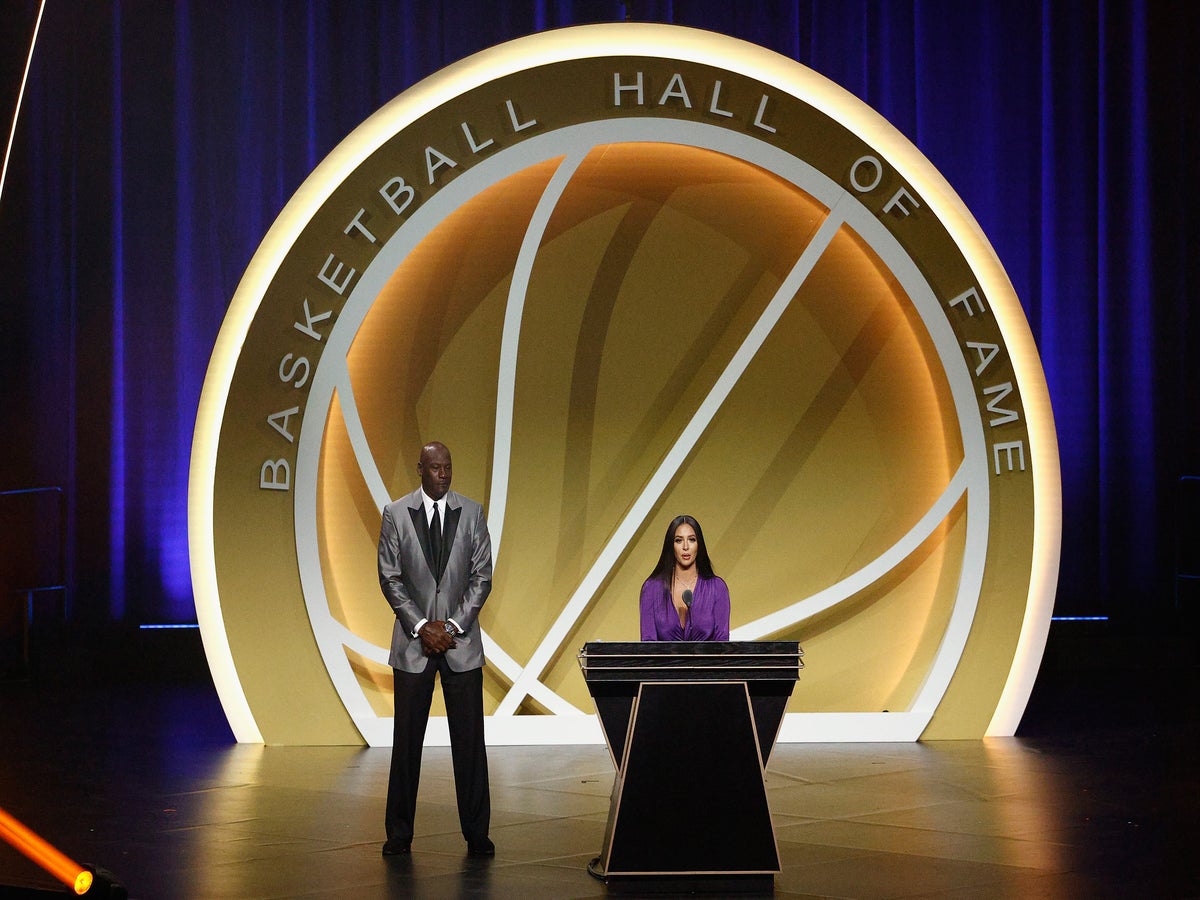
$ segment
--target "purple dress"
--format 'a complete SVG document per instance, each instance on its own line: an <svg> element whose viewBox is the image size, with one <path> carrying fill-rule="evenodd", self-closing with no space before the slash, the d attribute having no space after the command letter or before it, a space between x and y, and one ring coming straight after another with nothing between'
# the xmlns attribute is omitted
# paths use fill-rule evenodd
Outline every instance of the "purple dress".
<svg viewBox="0 0 1200 900"><path fill-rule="evenodd" d="M679 617L670 598L668 588L655 578L650 578L643 584L640 597L641 641L729 641L730 597L726 583L718 575L709 578L699 577L693 592L693 602L689 610L686 628L680 625Z"/></svg>

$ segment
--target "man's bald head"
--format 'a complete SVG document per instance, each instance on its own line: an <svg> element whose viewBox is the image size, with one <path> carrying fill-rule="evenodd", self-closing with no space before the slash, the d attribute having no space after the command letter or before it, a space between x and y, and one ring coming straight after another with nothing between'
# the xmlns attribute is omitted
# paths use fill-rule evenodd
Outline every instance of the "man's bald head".
<svg viewBox="0 0 1200 900"><path fill-rule="evenodd" d="M447 447L440 442L434 441L423 446L416 469L421 477L422 488L431 499L440 500L450 488L452 477L451 455Z"/></svg>

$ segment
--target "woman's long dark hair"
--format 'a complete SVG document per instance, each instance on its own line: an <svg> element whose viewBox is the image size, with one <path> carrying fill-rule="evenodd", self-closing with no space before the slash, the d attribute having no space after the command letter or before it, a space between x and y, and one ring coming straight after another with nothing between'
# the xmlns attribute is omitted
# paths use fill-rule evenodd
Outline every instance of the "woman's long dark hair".
<svg viewBox="0 0 1200 900"><path fill-rule="evenodd" d="M696 568L701 577L713 578L714 573L700 524L694 517L687 515L679 515L671 521L666 532L660 557L649 578L657 579L666 590L670 590L675 562L674 547L675 532L681 524L689 524L697 536Z"/></svg>

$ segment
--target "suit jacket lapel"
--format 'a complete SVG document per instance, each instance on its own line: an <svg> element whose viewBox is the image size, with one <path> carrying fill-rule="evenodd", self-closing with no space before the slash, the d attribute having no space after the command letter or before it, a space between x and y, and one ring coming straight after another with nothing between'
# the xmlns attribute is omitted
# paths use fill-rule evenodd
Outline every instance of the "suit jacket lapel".
<svg viewBox="0 0 1200 900"><path fill-rule="evenodd" d="M417 538L430 571L434 573L436 580L439 576L435 561L432 557L429 535L429 528L422 501L419 492L415 500L416 506L410 507L409 511ZM444 547L446 542L442 541Z"/></svg>
<svg viewBox="0 0 1200 900"><path fill-rule="evenodd" d="M445 520L443 524L442 557L438 562L438 567L435 572L439 581L446 568L461 513L461 506L453 507L447 501Z"/></svg>

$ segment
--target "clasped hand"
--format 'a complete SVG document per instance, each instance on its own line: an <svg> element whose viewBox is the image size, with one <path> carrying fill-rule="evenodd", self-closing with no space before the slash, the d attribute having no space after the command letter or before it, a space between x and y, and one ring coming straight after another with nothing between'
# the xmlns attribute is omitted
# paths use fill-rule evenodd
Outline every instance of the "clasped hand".
<svg viewBox="0 0 1200 900"><path fill-rule="evenodd" d="M454 648L458 645L453 636L447 632L444 621L430 621L423 624L418 633L422 642L423 648L426 655L435 655Z"/></svg>

